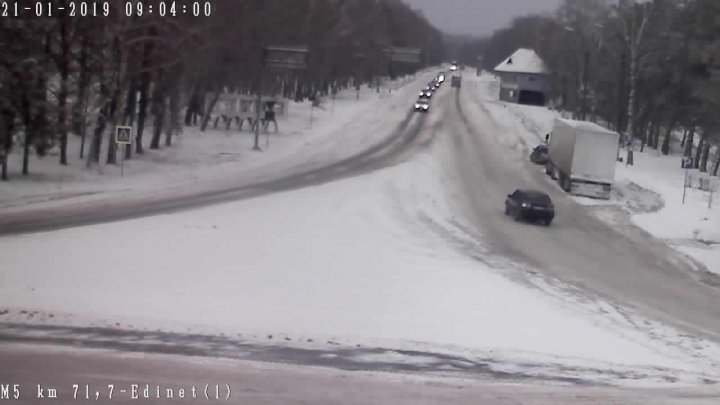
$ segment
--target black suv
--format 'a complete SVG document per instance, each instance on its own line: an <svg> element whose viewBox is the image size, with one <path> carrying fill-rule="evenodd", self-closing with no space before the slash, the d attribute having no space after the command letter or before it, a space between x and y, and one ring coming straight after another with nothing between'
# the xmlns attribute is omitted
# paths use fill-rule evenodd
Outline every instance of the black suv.
<svg viewBox="0 0 720 405"><path fill-rule="evenodd" d="M544 144L540 144L534 148L530 156L530 161L536 164L543 165L547 164L548 160L548 145Z"/></svg>
<svg viewBox="0 0 720 405"><path fill-rule="evenodd" d="M505 201L505 214L513 216L516 221L526 220L533 221L542 221L545 225L549 226L553 221L555 214L554 206L550 198L547 194L540 191L532 190L517 190L509 195Z"/></svg>

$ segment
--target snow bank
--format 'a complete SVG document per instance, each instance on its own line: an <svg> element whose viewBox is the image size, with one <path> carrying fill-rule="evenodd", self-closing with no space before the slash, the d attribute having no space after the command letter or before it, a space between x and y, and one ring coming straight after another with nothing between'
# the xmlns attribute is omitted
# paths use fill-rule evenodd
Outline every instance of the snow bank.
<svg viewBox="0 0 720 405"><path fill-rule="evenodd" d="M645 213L633 216L633 222L657 237L664 240L672 246L687 254L704 265L709 271L720 274L720 199L713 193L716 200L711 206L711 192L699 190L699 179L707 175L700 173L696 170L689 170L689 182L692 187L686 190L685 203L683 203L683 186L685 179L685 171L681 169L681 156L663 156L654 151L643 153L635 153L635 166L627 167L621 164L618 167L618 179L622 182L633 182L640 184L661 196L664 203L663 208L654 212ZM719 180L714 178L713 183L716 188Z"/></svg>

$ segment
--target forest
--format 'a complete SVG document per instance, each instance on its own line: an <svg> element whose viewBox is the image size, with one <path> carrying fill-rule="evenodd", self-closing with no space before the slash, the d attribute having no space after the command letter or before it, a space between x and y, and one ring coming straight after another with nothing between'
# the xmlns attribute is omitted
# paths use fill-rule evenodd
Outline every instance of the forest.
<svg viewBox="0 0 720 405"><path fill-rule="evenodd" d="M121 152L129 160L146 149L171 148L174 136L183 125L195 125L194 113L205 117L198 125L207 125L213 98L225 91L253 94L282 91L285 96L302 98L342 86L369 84L378 78L406 73L388 62L387 47L409 47L422 49L422 65L439 63L444 58L443 37L422 15L399 0L215 0L199 3L200 13L181 13L167 7L174 2L109 0L85 2L98 4L100 11L106 3L112 12L95 16L71 16L67 13L40 16L20 15L0 18L0 160L3 180L8 180L7 155L13 151L22 150L22 174L30 173L32 156L46 156L50 150L57 150L58 165L67 165L69 153L78 153L89 169L102 161L116 165ZM270 46L301 46L309 49L306 69L293 71L265 68L262 63L263 50ZM119 125L133 125L136 133L133 144L118 150L113 140L114 128ZM81 137L80 150L68 150L68 137ZM49 0L56 10L75 4L69 0ZM147 13L150 5L154 6L155 14ZM162 6L165 16L158 15Z"/></svg>
<svg viewBox="0 0 720 405"><path fill-rule="evenodd" d="M542 57L552 75L553 105L574 113L575 118L599 121L625 135L625 140L641 150L650 147L669 155L673 136L680 133L684 155L693 157L697 169L717 175L720 167L720 153L713 154L720 142L720 2L716 0L660 0L642 1L564 0L557 12L550 15L531 15L515 19L509 26L484 39L466 39L456 46L465 63L474 64L479 54L484 68L490 70L519 47L532 48Z"/></svg>

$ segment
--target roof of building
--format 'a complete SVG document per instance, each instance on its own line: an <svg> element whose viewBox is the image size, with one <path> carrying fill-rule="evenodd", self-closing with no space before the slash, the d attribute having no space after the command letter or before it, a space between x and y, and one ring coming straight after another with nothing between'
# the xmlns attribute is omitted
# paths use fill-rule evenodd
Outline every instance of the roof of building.
<svg viewBox="0 0 720 405"><path fill-rule="evenodd" d="M500 72L520 73L543 74L549 73L542 59L531 49L520 48L507 58L502 61L494 70Z"/></svg>

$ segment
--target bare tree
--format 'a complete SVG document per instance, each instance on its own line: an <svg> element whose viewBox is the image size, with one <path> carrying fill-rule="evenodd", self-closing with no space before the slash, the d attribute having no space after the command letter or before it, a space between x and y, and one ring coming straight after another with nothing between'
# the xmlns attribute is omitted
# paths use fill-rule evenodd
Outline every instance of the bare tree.
<svg viewBox="0 0 720 405"><path fill-rule="evenodd" d="M633 144L636 134L638 108L637 92L638 94L638 81L643 57L641 50L646 30L649 23L651 8L653 3L636 3L635 0L621 0L617 9L620 22L623 30L622 34L628 50L629 60L629 88L626 137L628 146L626 164L633 165Z"/></svg>

